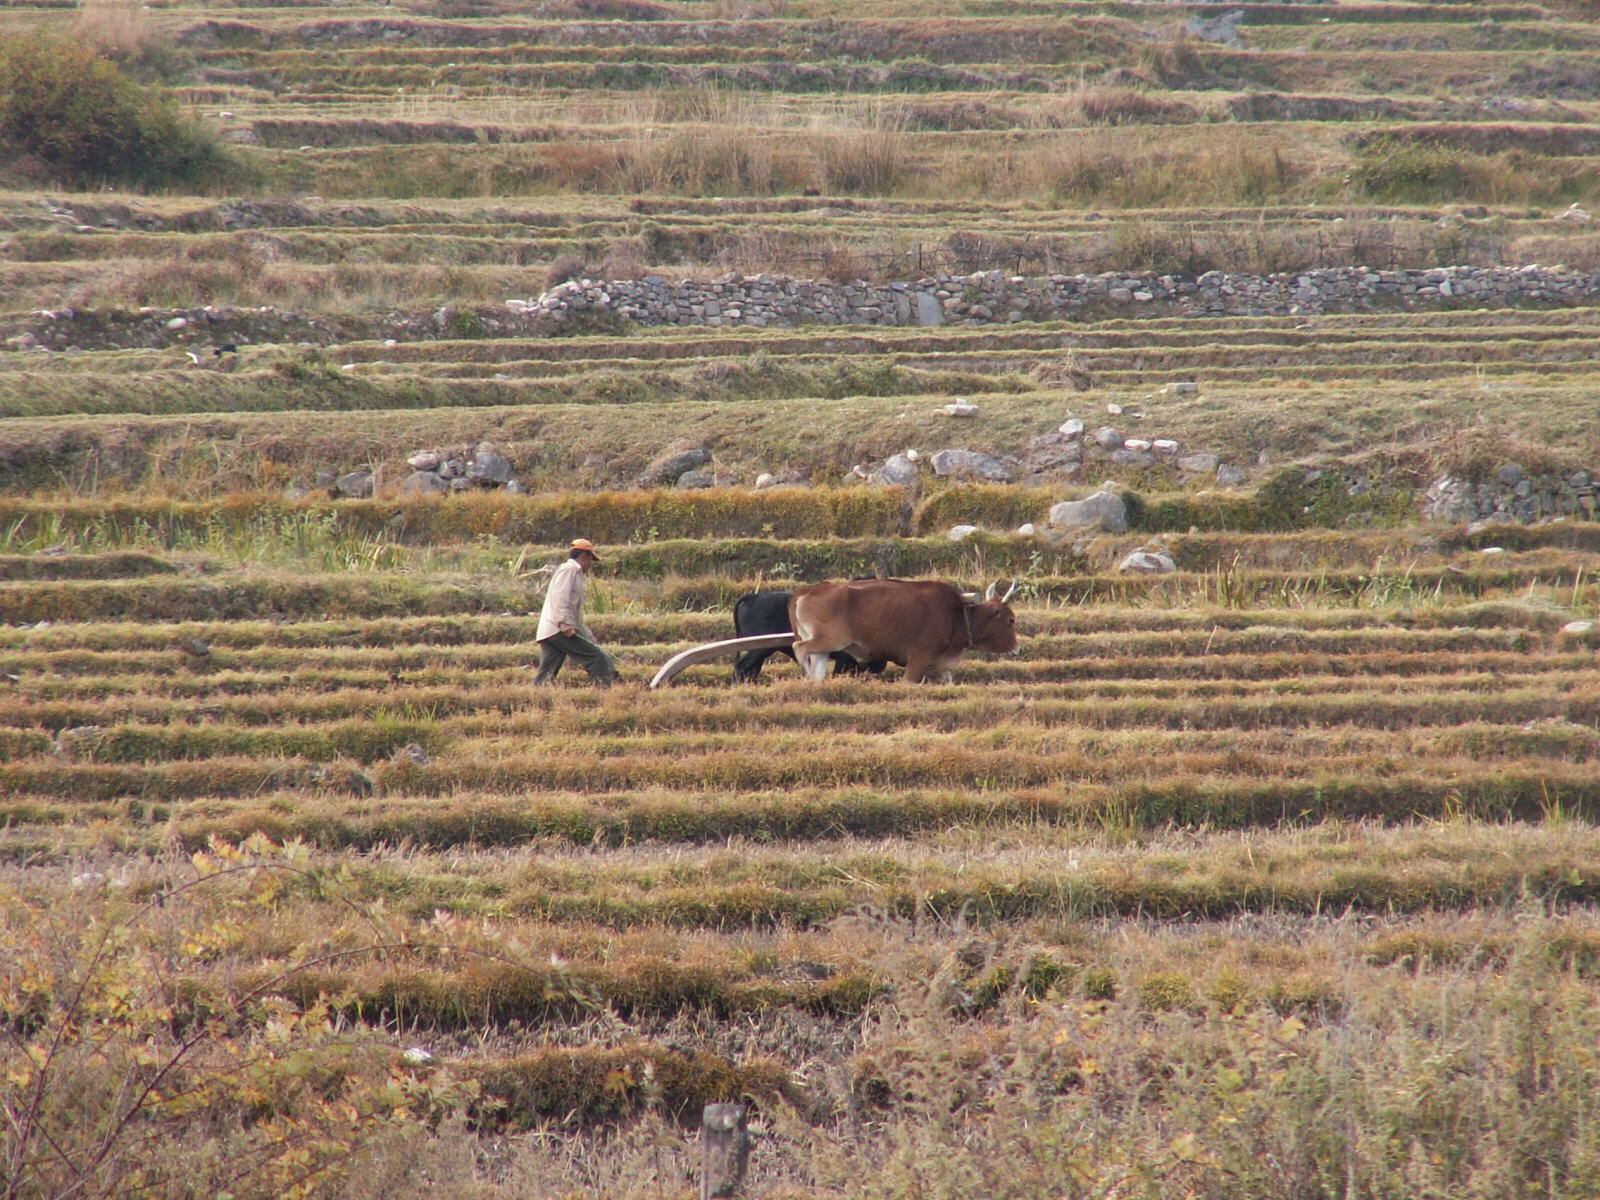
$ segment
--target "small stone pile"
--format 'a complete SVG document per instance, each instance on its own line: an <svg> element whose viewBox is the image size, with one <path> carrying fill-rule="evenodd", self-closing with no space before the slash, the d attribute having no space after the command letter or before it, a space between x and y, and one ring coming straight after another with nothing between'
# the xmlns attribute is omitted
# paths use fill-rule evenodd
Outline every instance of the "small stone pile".
<svg viewBox="0 0 1600 1200"><path fill-rule="evenodd" d="M401 482L401 495L442 495L466 491L475 488L501 488L508 494L522 494L524 489L515 476L510 460L486 441L468 456L464 451L445 452L435 449L419 450L406 459L413 472ZM367 495L371 495L370 478Z"/></svg>

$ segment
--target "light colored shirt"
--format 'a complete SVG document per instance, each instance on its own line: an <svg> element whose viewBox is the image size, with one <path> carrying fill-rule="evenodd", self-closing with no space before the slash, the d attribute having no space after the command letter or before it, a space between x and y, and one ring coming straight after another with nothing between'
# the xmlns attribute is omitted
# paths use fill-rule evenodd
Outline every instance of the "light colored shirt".
<svg viewBox="0 0 1600 1200"><path fill-rule="evenodd" d="M541 642L561 632L560 625L565 624L576 629L579 634L590 641L594 640L593 634L582 621L582 607L585 595L585 575L577 560L569 558L558 567L552 576L545 597L536 633L536 641Z"/></svg>

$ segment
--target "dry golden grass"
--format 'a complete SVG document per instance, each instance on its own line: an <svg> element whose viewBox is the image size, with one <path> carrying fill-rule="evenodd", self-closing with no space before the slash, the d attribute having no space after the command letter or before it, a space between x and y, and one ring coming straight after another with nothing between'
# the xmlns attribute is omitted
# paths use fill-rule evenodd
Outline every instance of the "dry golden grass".
<svg viewBox="0 0 1600 1200"><path fill-rule="evenodd" d="M1250 13L1236 47L1084 6L1001 0L958 15L800 0L562 0L537 12L497 0L215 9L184 0L148 11L118 2L0 14L0 33L69 26L215 121L256 173L242 198L0 192L0 342L69 304L77 353L0 353L0 1105L24 1115L49 1032L73 1027L74 993L106 1004L50 1066L47 1112L62 1152L0 1176L24 1195L61 1193L100 1117L195 1033L197 1113L152 1108L80 1190L280 1196L299 1183L353 1198L690 1195L701 1103L740 1097L754 1106L754 1193L786 1197L1434 1196L1579 1200L1600 1190L1594 1129L1600 720L1594 637L1562 626L1600 613L1594 524L1420 529L1419 493L1437 474L1595 470L1594 309L1128 320L1119 313L968 329L604 330L567 339L474 336L555 278L779 272L852 281L980 271L1301 271L1318 265L1594 264L1593 239L1569 203L1593 210L1596 88L1583 6L1347 5ZM964 661L950 685L801 679L780 661L752 688L710 664L653 693L642 682L673 651L732 633L729 604L747 589L866 572L1020 580L1021 654ZM1092 459L1081 480L895 492L845 482L895 452L955 444L1010 454L1071 416L1169 437L1255 471L1235 492ZM618 689L531 686L540 567L578 534L605 543L588 618L625 670ZM502 447L534 495L413 503L389 494L412 450ZM1006 533L1110 477L1130 496L1132 533L1048 541ZM192 369L162 324L202 303L296 310L293 326L246 315L208 330L243 350L232 369ZM702 438L728 486L696 493L632 487L670 436ZM374 502L284 498L323 468L368 464L384 483ZM1173 576L1128 581L1114 563L1148 542L1178 560ZM750 492L758 471L809 474L812 488ZM984 418L954 433L943 404L972 395ZM262 1147L277 1131L309 1139L303 1163ZM0 1127L0 1162L21 1162L16 1120ZM449 338L410 334L448 304Z"/></svg>

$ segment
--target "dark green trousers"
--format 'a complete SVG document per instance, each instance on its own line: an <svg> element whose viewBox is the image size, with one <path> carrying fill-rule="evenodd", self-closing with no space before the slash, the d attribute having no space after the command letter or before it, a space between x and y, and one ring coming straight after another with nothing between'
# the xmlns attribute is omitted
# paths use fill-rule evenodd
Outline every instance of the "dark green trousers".
<svg viewBox="0 0 1600 1200"><path fill-rule="evenodd" d="M615 670L610 656L593 642L577 634L570 635L557 633L539 643L541 650L541 664L534 682L538 685L552 684L568 657L582 664L593 681L609 687L615 680Z"/></svg>

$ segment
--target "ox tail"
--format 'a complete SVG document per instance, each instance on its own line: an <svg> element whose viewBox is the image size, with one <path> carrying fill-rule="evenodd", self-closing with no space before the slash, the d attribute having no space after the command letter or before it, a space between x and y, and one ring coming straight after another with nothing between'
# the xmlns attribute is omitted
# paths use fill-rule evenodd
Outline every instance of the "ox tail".
<svg viewBox="0 0 1600 1200"><path fill-rule="evenodd" d="M742 619L742 613L753 599L753 595L747 595L739 598L736 602L733 609L733 617L736 636L744 636L744 623Z"/></svg>
<svg viewBox="0 0 1600 1200"><path fill-rule="evenodd" d="M813 633L813 628L806 616L807 603L810 597L800 596L793 600L791 612L791 618L797 640L809 640Z"/></svg>

